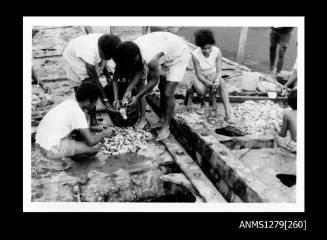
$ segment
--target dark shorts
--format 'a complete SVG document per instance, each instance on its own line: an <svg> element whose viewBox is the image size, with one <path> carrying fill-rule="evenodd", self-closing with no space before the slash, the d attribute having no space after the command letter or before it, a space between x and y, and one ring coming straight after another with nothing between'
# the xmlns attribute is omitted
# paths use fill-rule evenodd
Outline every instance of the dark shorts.
<svg viewBox="0 0 327 240"><path fill-rule="evenodd" d="M271 45L275 45L280 44L280 46L287 47L289 46L291 36L291 32L284 33L280 33L276 31L272 30L271 29L270 37L270 41Z"/></svg>

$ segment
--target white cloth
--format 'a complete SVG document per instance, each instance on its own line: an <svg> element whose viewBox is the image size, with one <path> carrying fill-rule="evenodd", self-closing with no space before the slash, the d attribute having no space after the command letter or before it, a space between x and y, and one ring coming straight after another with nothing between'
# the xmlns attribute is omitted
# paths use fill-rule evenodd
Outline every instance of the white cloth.
<svg viewBox="0 0 327 240"><path fill-rule="evenodd" d="M216 73L216 61L219 55L220 56L221 56L221 52L219 48L215 46L212 46L212 50L209 56L207 57L204 56L201 50L201 48L198 48L192 51L192 55L199 61L199 63L201 70L202 74L207 75L214 73Z"/></svg>
<svg viewBox="0 0 327 240"><path fill-rule="evenodd" d="M142 57L147 65L155 56L161 52L165 55L160 59L162 64L163 63L172 65L177 57L180 56L185 48L188 48L185 42L178 36L169 32L153 32L155 33L150 33L142 36L133 41L137 44L140 49Z"/></svg>
<svg viewBox="0 0 327 240"><path fill-rule="evenodd" d="M178 82L182 81L188 64L190 59L190 51L187 45L183 39L176 35L169 32L154 32L142 36L133 41L137 44L140 49L142 58L146 65L158 54L162 52L164 55L158 60L161 65L161 74L166 76L167 81Z"/></svg>
<svg viewBox="0 0 327 240"><path fill-rule="evenodd" d="M56 106L49 111L44 117L41 121L37 130L36 137L36 143L46 150L52 150L52 148L59 144L61 140L69 135L73 130L78 129L83 129L88 128L87 120L85 114L74 97L66 100Z"/></svg>
<svg viewBox="0 0 327 240"><path fill-rule="evenodd" d="M98 42L99 38L104 34L100 33L92 33L87 35L83 35L71 40L67 45L63 53L64 66L68 79L75 82L79 85L81 81L88 77L84 61L94 66L99 77L107 65L108 61L101 59L99 53Z"/></svg>
<svg viewBox="0 0 327 240"><path fill-rule="evenodd" d="M176 58L175 57L174 64L172 65L167 65L164 63L161 67L161 75L165 76L167 81L174 82L182 82L191 58L191 54L190 49L186 48L182 51L181 55Z"/></svg>

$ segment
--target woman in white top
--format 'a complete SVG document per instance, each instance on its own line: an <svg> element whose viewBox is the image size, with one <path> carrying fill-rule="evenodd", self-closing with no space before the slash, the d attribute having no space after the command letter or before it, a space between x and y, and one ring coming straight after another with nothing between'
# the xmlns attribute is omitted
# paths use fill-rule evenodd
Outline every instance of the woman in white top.
<svg viewBox="0 0 327 240"><path fill-rule="evenodd" d="M217 88L219 88L225 110L225 119L230 121L230 108L228 94L224 81L221 77L222 67L222 55L220 50L215 45L215 40L212 31L208 29L201 29L194 34L195 38L195 43L199 48L195 49L192 53L192 59L195 71L197 78L194 82L192 87L188 90L186 100L188 100L189 96L192 95L194 90L200 95L201 101L201 106L204 107L205 105L205 97L208 89L212 95L212 99L213 109L216 110L217 109L216 100L216 92Z"/></svg>

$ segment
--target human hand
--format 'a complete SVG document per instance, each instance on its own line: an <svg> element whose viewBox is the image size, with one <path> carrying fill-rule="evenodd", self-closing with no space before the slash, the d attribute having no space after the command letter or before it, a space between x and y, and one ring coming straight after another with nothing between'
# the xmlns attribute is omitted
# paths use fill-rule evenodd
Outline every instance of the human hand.
<svg viewBox="0 0 327 240"><path fill-rule="evenodd" d="M138 101L138 97L134 96L131 98L130 104L129 102L129 106L131 106L136 105Z"/></svg>
<svg viewBox="0 0 327 240"><path fill-rule="evenodd" d="M119 109L120 105L119 100L118 99L113 102L113 106L117 111Z"/></svg>
<svg viewBox="0 0 327 240"><path fill-rule="evenodd" d="M108 128L104 130L103 129L104 137L109 137L113 136L115 131L114 128Z"/></svg>
<svg viewBox="0 0 327 240"><path fill-rule="evenodd" d="M123 99L126 99L128 103L130 101L131 97L131 91L126 91L123 97Z"/></svg>
<svg viewBox="0 0 327 240"><path fill-rule="evenodd" d="M108 102L105 102L103 103L105 108L109 110L114 110L112 105Z"/></svg>

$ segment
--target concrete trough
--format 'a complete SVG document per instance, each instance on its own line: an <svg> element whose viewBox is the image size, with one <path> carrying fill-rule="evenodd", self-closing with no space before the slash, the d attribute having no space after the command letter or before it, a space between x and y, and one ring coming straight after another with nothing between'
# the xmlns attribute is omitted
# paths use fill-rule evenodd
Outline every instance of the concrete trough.
<svg viewBox="0 0 327 240"><path fill-rule="evenodd" d="M213 183L228 202L295 202L295 187L290 188L284 185L276 176L278 173L283 172L283 167L276 169L279 161L275 161L275 166L269 165L259 160L263 157L269 159L273 156L277 159L282 158L291 165L292 172L295 174L295 167L296 155L280 149L271 149L273 140L271 137L259 139L245 137L233 138L218 135L213 131L204 127L199 124L190 123L174 118L171 124L171 128L172 132L177 139L201 168L206 175ZM250 161L242 162L232 150L233 149L258 149L259 153L264 152L265 154L252 155L252 158L257 158L257 161ZM147 96L148 103L157 114L159 113L159 96L155 94ZM289 168L284 170L286 173L290 172Z"/></svg>

